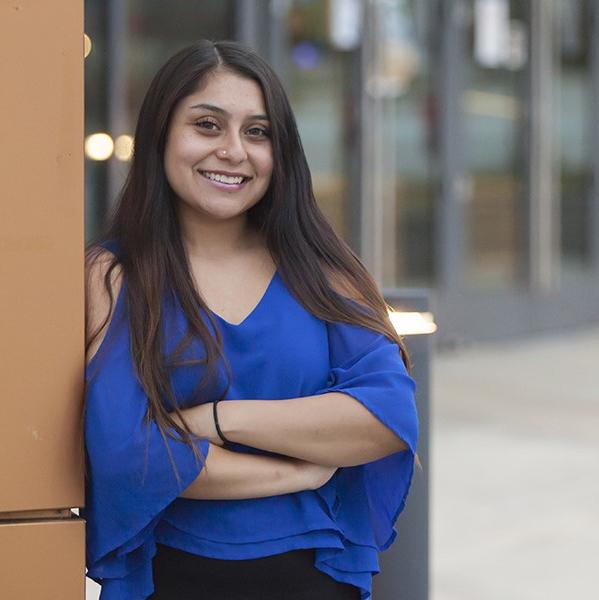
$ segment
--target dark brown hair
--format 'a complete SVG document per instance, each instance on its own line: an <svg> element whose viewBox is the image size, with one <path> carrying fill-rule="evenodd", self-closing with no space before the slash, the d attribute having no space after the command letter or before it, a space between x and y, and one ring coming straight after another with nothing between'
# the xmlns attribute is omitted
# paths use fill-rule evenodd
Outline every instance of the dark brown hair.
<svg viewBox="0 0 599 600"><path fill-rule="evenodd" d="M163 435L173 435L167 430L172 427L197 452L191 432L175 423L161 399L166 399L176 414L180 413L171 388L169 370L181 357L183 350L195 339L201 341L205 350L206 374L198 384L198 394L214 374L217 362L223 358L222 341L218 327L214 336L200 314L205 314L214 326L213 317L194 286L175 211L174 194L166 177L163 162L166 138L174 108L180 100L194 92L206 75L221 68L256 81L262 90L269 119L274 164L270 185L263 198L248 211L248 223L261 232L281 276L289 290L310 313L325 321L352 323L382 333L397 344L408 373L412 371L407 349L388 318L388 307L372 277L354 252L333 230L314 200L310 173L290 104L280 81L270 66L254 51L236 42L203 40L178 52L161 67L151 83L141 106L134 139L134 152L129 174L105 229L88 247L86 254L87 273L103 249L102 241L113 240L120 250L112 259L104 280L112 304L111 279L114 268L121 267L126 284L126 307L130 329L132 357L140 381L148 397L147 419L154 419ZM163 355L161 299L171 292L180 304L188 324L187 334L170 358ZM110 313L88 340L87 349L107 323Z"/></svg>

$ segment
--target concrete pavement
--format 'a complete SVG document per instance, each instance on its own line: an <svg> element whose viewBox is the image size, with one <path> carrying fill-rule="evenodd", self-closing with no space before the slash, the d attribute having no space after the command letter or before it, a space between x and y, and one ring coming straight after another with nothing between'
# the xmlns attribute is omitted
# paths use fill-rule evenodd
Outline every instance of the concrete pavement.
<svg viewBox="0 0 599 600"><path fill-rule="evenodd" d="M599 323L587 330L539 336L533 339L472 346L458 351L435 353L432 367L431 566L432 600L554 600L599 598Z"/></svg>

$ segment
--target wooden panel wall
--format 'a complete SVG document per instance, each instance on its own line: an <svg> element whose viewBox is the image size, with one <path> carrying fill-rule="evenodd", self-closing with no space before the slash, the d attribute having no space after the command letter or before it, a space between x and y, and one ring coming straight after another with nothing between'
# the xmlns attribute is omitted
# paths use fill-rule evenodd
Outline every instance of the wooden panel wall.
<svg viewBox="0 0 599 600"><path fill-rule="evenodd" d="M0 193L0 440L0 519L3 512L83 506L83 456L79 422L81 406L84 362L83 221L83 1L71 0L7 0L0 3L0 78L2 89L0 96L0 162L2 187Z"/></svg>

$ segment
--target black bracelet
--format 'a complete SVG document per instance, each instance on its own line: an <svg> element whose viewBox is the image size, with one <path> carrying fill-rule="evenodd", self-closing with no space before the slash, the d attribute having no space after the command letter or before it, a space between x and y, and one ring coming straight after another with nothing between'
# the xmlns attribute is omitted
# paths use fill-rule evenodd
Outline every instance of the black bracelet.
<svg viewBox="0 0 599 600"><path fill-rule="evenodd" d="M223 399L220 399L214 402L213 403L213 414L215 426L218 435L225 445L231 444L230 443L225 437L220 427L218 419L217 410L216 405L217 407L217 403L221 401Z"/></svg>

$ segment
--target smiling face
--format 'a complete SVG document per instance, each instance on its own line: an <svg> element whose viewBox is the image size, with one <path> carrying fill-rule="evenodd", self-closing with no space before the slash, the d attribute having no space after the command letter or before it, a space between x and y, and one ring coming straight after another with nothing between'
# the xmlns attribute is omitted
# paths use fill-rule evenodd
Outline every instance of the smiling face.
<svg viewBox="0 0 599 600"><path fill-rule="evenodd" d="M262 199L270 182L273 166L272 144L269 135L269 124L261 88L255 81L225 70L218 70L207 75L195 92L181 100L174 109L168 132L164 155L164 166L167 179L177 198L179 214L184 214L191 210L197 215L210 219L223 220L243 216L246 211Z"/></svg>

